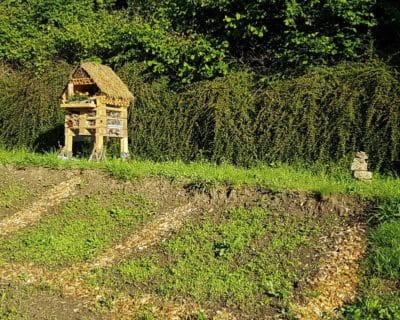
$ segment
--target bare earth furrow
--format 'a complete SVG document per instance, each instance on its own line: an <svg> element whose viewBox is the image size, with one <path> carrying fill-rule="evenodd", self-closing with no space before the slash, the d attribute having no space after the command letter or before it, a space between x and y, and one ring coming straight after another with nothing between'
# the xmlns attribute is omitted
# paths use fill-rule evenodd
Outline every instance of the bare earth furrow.
<svg viewBox="0 0 400 320"><path fill-rule="evenodd" d="M93 261L76 265L62 271L53 272L33 265L4 264L0 265L0 280L5 281L13 281L17 280L33 285L47 283L58 289L64 296L80 300L86 308L93 310L97 308L100 301L113 301L113 306L108 314L113 319L133 319L142 306L150 307L155 314L164 319L180 319L201 310L201 306L191 303L180 304L161 302L158 297L150 294L145 294L133 297L126 293L102 287L89 286L85 281L91 270L98 268L109 267L128 258L136 251L143 250L160 242L180 227L196 209L192 204L188 204L160 214L122 242L107 250ZM360 261L365 252L366 242L365 225L357 224L350 227L337 229L333 235L333 249L328 252L321 261L321 268L313 279L309 280L309 288L320 295L305 300L293 308L299 319L320 319L323 313L333 314L334 310L355 297L359 279L357 274ZM67 185L59 185L53 189L53 203L59 201L72 194L74 186L79 183L79 179L73 177ZM217 312L215 319L236 319L228 310ZM12 226L25 226L34 223L37 219L32 221L22 219L23 223L8 223ZM38 202L35 207L43 214L47 207ZM49 197L44 197L38 201L49 202Z"/></svg>

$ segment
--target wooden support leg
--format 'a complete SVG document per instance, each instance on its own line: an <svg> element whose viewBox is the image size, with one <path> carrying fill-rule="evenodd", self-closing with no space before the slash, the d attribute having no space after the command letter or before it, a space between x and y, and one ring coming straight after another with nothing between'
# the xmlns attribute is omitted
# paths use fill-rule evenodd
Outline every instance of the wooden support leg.
<svg viewBox="0 0 400 320"><path fill-rule="evenodd" d="M122 139L121 137L120 144L121 142L120 148L121 158L124 159L128 159L129 157L128 139L127 137L123 137Z"/></svg>
<svg viewBox="0 0 400 320"><path fill-rule="evenodd" d="M68 128L66 131L65 129L65 144L66 156L68 159L72 158L73 154L73 135Z"/></svg>
<svg viewBox="0 0 400 320"><path fill-rule="evenodd" d="M103 150L104 142L104 137L101 135L96 135L95 138L95 146L96 150L101 151Z"/></svg>
<svg viewBox="0 0 400 320"><path fill-rule="evenodd" d="M104 139L103 135L97 135L95 136L94 147L92 153L90 157L90 160L100 161L105 159L104 150Z"/></svg>

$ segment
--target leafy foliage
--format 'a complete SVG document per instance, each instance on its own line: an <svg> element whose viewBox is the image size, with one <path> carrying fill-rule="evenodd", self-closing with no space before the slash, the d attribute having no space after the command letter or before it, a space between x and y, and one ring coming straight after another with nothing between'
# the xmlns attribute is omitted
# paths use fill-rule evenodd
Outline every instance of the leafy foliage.
<svg viewBox="0 0 400 320"><path fill-rule="evenodd" d="M282 65L289 63L293 65L329 63L343 59L351 59L358 58L359 54L363 53L368 40L368 32L376 24L373 12L374 0L327 1L303 0L282 1L260 0L241 1L237 0L196 0L192 1L170 0L155 1L151 0L135 0L131 2L132 11L138 9L143 15L154 14L156 19L163 21L172 21L172 25L179 31L187 34L200 33L229 43L231 55L246 57L249 53L256 60L262 59L265 63Z"/></svg>
<svg viewBox="0 0 400 320"><path fill-rule="evenodd" d="M275 67L283 68L334 63L344 59L357 59L365 53L372 29L376 24L373 7L375 0L326 1L304 0L281 1L263 0L240 1L236 0L197 0L193 1L171 0L92 1L6 0L0 4L0 59L17 65L34 66L37 70L44 71L50 59L62 58L72 63L85 59L95 59L119 65L134 61L145 61L155 74L166 74L179 81L190 82L222 75L228 71L227 56L233 57L235 61L251 62L252 66ZM389 10L385 6L382 15Z"/></svg>
<svg viewBox="0 0 400 320"><path fill-rule="evenodd" d="M105 10L116 4L112 2L97 2L97 6L88 0L83 1L71 0L66 2L61 0L51 1L46 0L36 1L14 1L8 0L0 4L0 34L5 35L0 38L0 59L16 65L35 67L35 70L43 71L49 67L49 60L53 58L62 58L72 63L87 59L105 61L115 65L120 65L132 61L144 61L154 74L169 74L178 81L189 82L201 79L206 79L225 74L227 70L227 65L223 60L225 56L225 45L216 41L212 41L197 35L183 36L171 30L167 24L149 22L137 15L130 16L122 10L114 11Z"/></svg>

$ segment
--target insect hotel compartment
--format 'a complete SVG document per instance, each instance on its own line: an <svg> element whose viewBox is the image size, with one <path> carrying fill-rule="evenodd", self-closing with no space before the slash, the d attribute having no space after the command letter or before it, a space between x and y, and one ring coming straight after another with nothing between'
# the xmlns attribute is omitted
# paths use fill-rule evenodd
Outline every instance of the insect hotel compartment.
<svg viewBox="0 0 400 320"><path fill-rule="evenodd" d="M66 111L65 124L65 156L69 159L72 155L73 140L81 136L93 136L93 148L91 159L99 160L104 159L104 137L111 137L120 138L121 154L125 159L129 154L128 143L127 116L127 110L133 100L133 95L122 81L114 72L112 69L106 66L89 62L84 62L79 65L73 70L61 96L61 103L60 107Z"/></svg>

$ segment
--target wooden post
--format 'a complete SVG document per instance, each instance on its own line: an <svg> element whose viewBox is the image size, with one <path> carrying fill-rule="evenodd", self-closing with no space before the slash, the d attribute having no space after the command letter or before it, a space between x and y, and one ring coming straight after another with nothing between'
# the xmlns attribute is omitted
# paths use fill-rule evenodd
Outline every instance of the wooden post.
<svg viewBox="0 0 400 320"><path fill-rule="evenodd" d="M121 113L122 127L121 131L123 136L122 137L120 142L121 144L120 152L121 154L121 158L124 159L128 159L129 157L128 135L127 115L127 108L122 108Z"/></svg>
<svg viewBox="0 0 400 320"><path fill-rule="evenodd" d="M96 134L95 137L95 148L97 151L97 153L99 153L103 151L104 142L104 138L103 135L99 134Z"/></svg>
<svg viewBox="0 0 400 320"><path fill-rule="evenodd" d="M95 135L94 146L90 160L100 161L105 159L104 148L104 140L106 124L107 123L106 118L106 109L105 105L101 103L101 98L96 101L98 102L97 106L96 115L97 113L98 124L96 123Z"/></svg>
<svg viewBox="0 0 400 320"><path fill-rule="evenodd" d="M66 155L68 159L72 158L73 154L73 134L70 129L66 128L65 131L65 145Z"/></svg>
<svg viewBox="0 0 400 320"><path fill-rule="evenodd" d="M70 81L68 82L67 95L67 99L70 99L74 94L74 85L72 81Z"/></svg>
<svg viewBox="0 0 400 320"><path fill-rule="evenodd" d="M129 157L128 139L128 137L124 137L120 139L121 146L120 147L121 158L125 159Z"/></svg>

